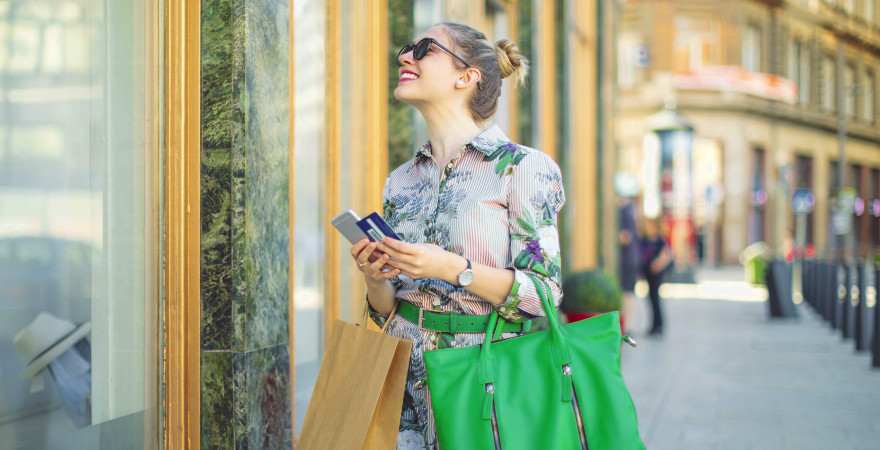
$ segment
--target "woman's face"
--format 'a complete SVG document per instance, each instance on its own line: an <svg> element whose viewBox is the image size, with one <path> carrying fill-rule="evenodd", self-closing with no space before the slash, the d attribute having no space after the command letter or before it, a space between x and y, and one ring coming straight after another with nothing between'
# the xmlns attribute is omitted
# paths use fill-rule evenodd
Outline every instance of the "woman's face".
<svg viewBox="0 0 880 450"><path fill-rule="evenodd" d="M398 84L394 91L395 98L401 101L415 105L427 104L452 101L464 101L468 96L469 88L475 85L479 75L479 70L464 68L463 64L441 49L432 44L426 55L420 60L415 60L412 50L399 56ZM449 49L462 56L454 47L452 41L442 26L434 26L416 38L414 43L426 37L433 38Z"/></svg>

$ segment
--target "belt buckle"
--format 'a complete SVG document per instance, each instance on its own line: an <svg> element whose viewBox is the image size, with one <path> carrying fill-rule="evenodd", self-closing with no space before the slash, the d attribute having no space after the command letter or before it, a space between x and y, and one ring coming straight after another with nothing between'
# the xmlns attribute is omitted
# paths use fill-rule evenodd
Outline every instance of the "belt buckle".
<svg viewBox="0 0 880 450"><path fill-rule="evenodd" d="M419 308L418 319L417 326L420 328L425 328L423 327L424 317L424 308Z"/></svg>

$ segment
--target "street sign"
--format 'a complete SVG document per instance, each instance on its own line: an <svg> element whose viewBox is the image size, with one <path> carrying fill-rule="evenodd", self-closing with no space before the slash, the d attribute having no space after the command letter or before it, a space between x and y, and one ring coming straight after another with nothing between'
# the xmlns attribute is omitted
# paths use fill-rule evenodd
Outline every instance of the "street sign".
<svg viewBox="0 0 880 450"><path fill-rule="evenodd" d="M794 192L792 202L792 207L795 213L800 214L808 214L812 211L814 204L814 197L811 191L805 188L799 188Z"/></svg>

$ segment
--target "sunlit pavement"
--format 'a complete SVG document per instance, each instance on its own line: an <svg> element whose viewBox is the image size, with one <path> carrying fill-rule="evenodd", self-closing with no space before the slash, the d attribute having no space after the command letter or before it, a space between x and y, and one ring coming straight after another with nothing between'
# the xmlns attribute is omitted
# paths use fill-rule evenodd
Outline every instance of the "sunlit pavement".
<svg viewBox="0 0 880 450"><path fill-rule="evenodd" d="M745 284L739 267L698 273L699 285L675 285L664 288L666 320L664 337L655 339L645 337L647 301L640 297L632 328L640 346L635 349L623 346L623 371L637 407L642 435L648 450L762 449L823 450L880 449L880 370L871 370L869 353L854 353L852 340L844 341L802 304L799 308L800 319L791 321L768 320L765 291Z"/></svg>

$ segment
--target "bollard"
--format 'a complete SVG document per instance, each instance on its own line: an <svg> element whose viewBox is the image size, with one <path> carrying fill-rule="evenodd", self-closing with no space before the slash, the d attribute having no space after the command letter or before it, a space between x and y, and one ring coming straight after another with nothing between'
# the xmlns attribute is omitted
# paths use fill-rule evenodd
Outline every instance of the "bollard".
<svg viewBox="0 0 880 450"><path fill-rule="evenodd" d="M827 321L826 308L826 301L831 288L828 286L832 284L830 277L830 265L824 261L820 261L817 266L817 274L818 286L816 296L816 311L819 316Z"/></svg>
<svg viewBox="0 0 880 450"><path fill-rule="evenodd" d="M765 279L768 291L768 303L769 313L771 317L775 318L796 317L797 313L792 300L792 265L782 260L773 260L767 266L765 273Z"/></svg>
<svg viewBox="0 0 880 450"><path fill-rule="evenodd" d="M819 300L819 315L827 322L829 319L829 305L836 294L834 267L830 262L826 261L822 263L822 270L823 288Z"/></svg>
<svg viewBox="0 0 880 450"><path fill-rule="evenodd" d="M801 291L803 298L807 305L814 309L815 308L814 297L814 291L815 281L813 260L803 260L801 268Z"/></svg>
<svg viewBox="0 0 880 450"><path fill-rule="evenodd" d="M854 316L853 333L856 351L864 351L866 347L865 343L866 339L864 334L865 328L864 320L867 294L866 271L865 264L860 262L857 266L857 278L856 282L857 296L855 296L853 302Z"/></svg>
<svg viewBox="0 0 880 450"><path fill-rule="evenodd" d="M841 306L841 335L843 339L848 339L852 337L853 318L852 311L852 305L854 296L857 295L855 268L850 264L846 265L845 285L846 289L845 298Z"/></svg>
<svg viewBox="0 0 880 450"><path fill-rule="evenodd" d="M845 301L848 290L845 286L847 286L847 272L845 264L836 264L835 269L836 279L835 296L833 301L829 308L829 321L833 329L841 329L841 303Z"/></svg>

